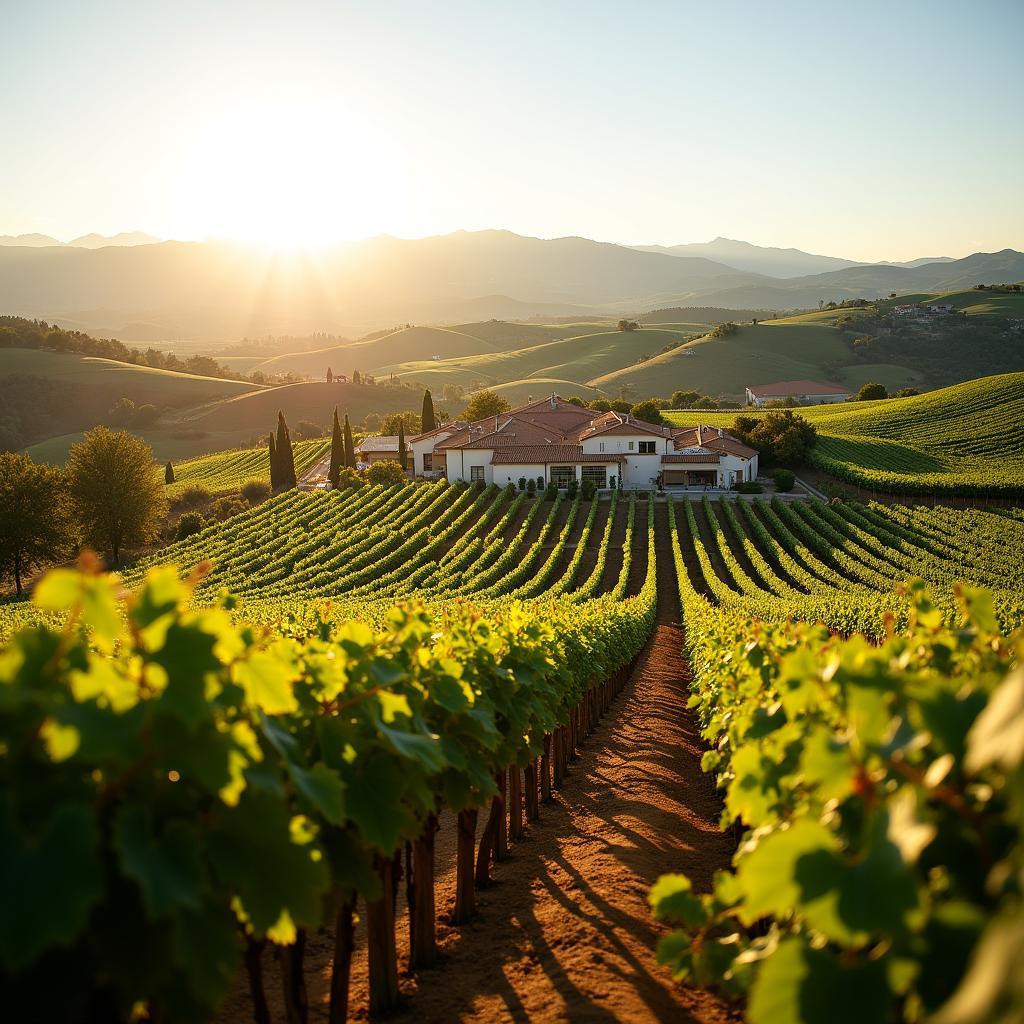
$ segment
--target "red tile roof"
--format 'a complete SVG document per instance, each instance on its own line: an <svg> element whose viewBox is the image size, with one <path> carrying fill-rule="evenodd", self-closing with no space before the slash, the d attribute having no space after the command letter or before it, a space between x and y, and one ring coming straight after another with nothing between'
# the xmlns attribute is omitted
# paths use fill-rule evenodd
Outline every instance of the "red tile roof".
<svg viewBox="0 0 1024 1024"><path fill-rule="evenodd" d="M723 452L746 459L752 458L757 452L720 428L701 425L674 431L673 436L675 450L690 448L702 448Z"/></svg>
<svg viewBox="0 0 1024 1024"><path fill-rule="evenodd" d="M773 384L748 386L747 390L757 397L779 397L784 398L790 395L826 395L849 394L849 390L837 386L808 380L778 382Z"/></svg>

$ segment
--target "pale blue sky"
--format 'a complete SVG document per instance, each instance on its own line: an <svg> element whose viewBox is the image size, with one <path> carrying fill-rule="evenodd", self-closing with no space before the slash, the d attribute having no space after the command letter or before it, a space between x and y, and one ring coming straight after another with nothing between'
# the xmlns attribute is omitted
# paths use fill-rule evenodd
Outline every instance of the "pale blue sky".
<svg viewBox="0 0 1024 1024"><path fill-rule="evenodd" d="M1024 246L1024 4L1017 0L945 2L624 2L374 0L366 3L96 0L1 0L0 10L0 233L40 231L65 239L89 231L143 230L170 237L220 236L322 241L388 232L405 237L494 226L546 237L570 234L631 243L696 242L720 235L862 259L901 259Z"/></svg>

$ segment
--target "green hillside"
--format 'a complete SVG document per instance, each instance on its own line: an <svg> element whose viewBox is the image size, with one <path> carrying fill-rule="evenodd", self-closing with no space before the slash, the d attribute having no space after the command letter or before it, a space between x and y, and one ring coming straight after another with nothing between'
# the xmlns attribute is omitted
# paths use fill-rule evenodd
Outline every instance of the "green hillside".
<svg viewBox="0 0 1024 1024"><path fill-rule="evenodd" d="M323 379L329 366L334 373L351 375L353 371L378 373L382 367L415 359L430 358L436 354L445 359L495 351L496 346L491 342L463 333L456 329L413 326L383 336L324 349L287 354L271 358L259 364L258 369L265 373L292 373Z"/></svg>
<svg viewBox="0 0 1024 1024"><path fill-rule="evenodd" d="M128 397L138 404L153 404L159 407L181 408L219 397L239 395L263 390L259 385L154 368L99 357L34 349L4 348L0 357L0 376L23 375L43 377L52 382L74 388L76 401L84 412L97 407L104 412L119 398Z"/></svg>
<svg viewBox="0 0 1024 1024"><path fill-rule="evenodd" d="M971 316L989 316L1007 319L1024 319L1024 292L1001 291L995 288L977 289L973 289L931 293L917 293L884 300L878 302L879 309L888 310L894 306L913 303L934 304L946 304Z"/></svg>
<svg viewBox="0 0 1024 1024"><path fill-rule="evenodd" d="M1024 372L982 378L913 397L873 402L821 406L799 410L818 427L819 438L812 452L813 465L832 475L870 489L913 494L1024 495ZM728 427L738 414L680 411L665 413L667 420L678 426L703 423Z"/></svg>
<svg viewBox="0 0 1024 1024"><path fill-rule="evenodd" d="M174 464L175 482L167 488L167 493L173 496L189 485L201 485L214 492L236 490L249 480L259 480L269 483L270 473L268 450L266 445L214 453ZM330 438L293 441L293 448L296 471L300 476L330 449ZM163 467L158 468L162 479Z"/></svg>
<svg viewBox="0 0 1024 1024"><path fill-rule="evenodd" d="M434 387L449 381L472 387L478 383L513 381L536 377L553 378L581 384L621 366L634 363L645 355L652 355L667 345L679 344L690 336L690 332L678 330L644 329L635 331L607 331L566 338L512 351L447 360L410 362L385 368L385 372L393 372L403 380L414 381Z"/></svg>
<svg viewBox="0 0 1024 1024"><path fill-rule="evenodd" d="M407 410L419 411L423 395L419 390L397 387L306 382L259 390L238 398L210 402L184 411L178 416L165 419L151 427L133 431L151 445L158 461L186 459L209 453L249 446L276 426L278 409L283 411L293 432L300 421L307 420L325 427L330 424L335 406L344 414L347 410L353 423L361 423L370 412L380 416ZM81 438L80 432L53 437L27 449L34 459L59 464L64 462L71 445ZM455 415L462 405L448 409Z"/></svg>
<svg viewBox="0 0 1024 1024"><path fill-rule="evenodd" d="M742 396L746 385L798 379L828 379L826 367L852 361L850 350L834 327L811 323L787 323L771 321L742 327L725 337L702 336L671 352L662 354L641 364L609 372L588 381L610 394L626 388L633 394L666 396L676 389L694 389L703 393Z"/></svg>
<svg viewBox="0 0 1024 1024"><path fill-rule="evenodd" d="M513 407L546 397L553 393L563 397L580 396L588 400L605 397L604 393L587 385L564 379L540 377L536 377L502 383L482 390L489 390L505 397Z"/></svg>

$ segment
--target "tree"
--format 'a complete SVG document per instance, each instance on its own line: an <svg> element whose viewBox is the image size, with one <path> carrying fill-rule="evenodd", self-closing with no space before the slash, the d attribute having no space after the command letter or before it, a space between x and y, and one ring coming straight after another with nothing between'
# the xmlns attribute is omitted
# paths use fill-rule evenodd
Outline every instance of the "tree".
<svg viewBox="0 0 1024 1024"><path fill-rule="evenodd" d="M279 474L279 485L284 488L293 488L297 484L293 449L287 424L283 412L279 411L276 446Z"/></svg>
<svg viewBox="0 0 1024 1024"><path fill-rule="evenodd" d="M862 386L853 399L855 401L861 401L885 399L889 397L885 386L877 383L867 383Z"/></svg>
<svg viewBox="0 0 1024 1024"><path fill-rule="evenodd" d="M329 384L333 382L333 376L332 369L328 366L326 374L326 380Z"/></svg>
<svg viewBox="0 0 1024 1024"><path fill-rule="evenodd" d="M407 451L404 428L404 423L400 420L398 426L398 455L397 460L404 470L408 463Z"/></svg>
<svg viewBox="0 0 1024 1024"><path fill-rule="evenodd" d="M0 576L13 576L17 595L21 597L24 576L35 567L62 557L71 547L71 533L66 484L63 473L57 468L46 464L35 464L28 455L0 452Z"/></svg>
<svg viewBox="0 0 1024 1024"><path fill-rule="evenodd" d="M657 403L653 399L649 399L633 405L630 411L634 418L657 425L661 425L663 421L660 410Z"/></svg>
<svg viewBox="0 0 1024 1024"><path fill-rule="evenodd" d="M352 382L357 385L361 383L360 371L357 369L353 371L352 378Z"/></svg>
<svg viewBox="0 0 1024 1024"><path fill-rule="evenodd" d="M672 408L677 409L687 408L700 399L701 397L700 393L694 390L677 390L672 393L671 400L671 404Z"/></svg>
<svg viewBox="0 0 1024 1024"><path fill-rule="evenodd" d="M740 440L759 451L769 461L779 465L796 465L804 461L808 450L813 445L817 435L816 428L803 417L787 410L773 410L760 417L740 416L734 420L731 432Z"/></svg>
<svg viewBox="0 0 1024 1024"><path fill-rule="evenodd" d="M276 490L280 482L280 478L274 433L270 433L268 437L268 444L270 471L270 484L272 492Z"/></svg>
<svg viewBox="0 0 1024 1024"><path fill-rule="evenodd" d="M328 477L333 487L337 488L339 474L342 467L346 465L344 439L339 421L338 410L335 406L333 418L331 449Z"/></svg>
<svg viewBox="0 0 1024 1024"><path fill-rule="evenodd" d="M419 414L411 410L407 410L399 413L394 413L384 417L379 426L380 435L393 436L398 434L400 424L404 425L405 431L416 435L421 432L421 418Z"/></svg>
<svg viewBox="0 0 1024 1024"><path fill-rule="evenodd" d="M179 519L176 526L175 537L178 541L198 533L205 527L205 521L202 515L197 511L187 511Z"/></svg>
<svg viewBox="0 0 1024 1024"><path fill-rule="evenodd" d="M464 418L469 421L479 420L505 412L511 408L509 402L502 396L490 390L479 391L473 395L464 413Z"/></svg>
<svg viewBox="0 0 1024 1024"><path fill-rule="evenodd" d="M352 434L349 418L347 412L344 421L343 435L344 439L344 467L351 469L355 469L356 465L356 459Z"/></svg>
<svg viewBox="0 0 1024 1024"><path fill-rule="evenodd" d="M898 390L894 393L893 397L910 397L918 395L921 393L918 389L911 387L905 387Z"/></svg>
<svg viewBox="0 0 1024 1024"><path fill-rule="evenodd" d="M606 412L610 411L611 406L608 400L603 398L596 398L587 403L587 407L595 411Z"/></svg>
<svg viewBox="0 0 1024 1024"><path fill-rule="evenodd" d="M586 408L586 400L584 397L577 395L569 396L564 401L582 408Z"/></svg>
<svg viewBox="0 0 1024 1024"><path fill-rule="evenodd" d="M632 404L626 400L621 398L613 400L609 403L611 411L622 413L629 413L632 409Z"/></svg>
<svg viewBox="0 0 1024 1024"><path fill-rule="evenodd" d="M257 505L268 499L271 495L271 490L264 481L254 479L246 482L239 487L239 492L242 498L252 506Z"/></svg>
<svg viewBox="0 0 1024 1024"><path fill-rule="evenodd" d="M618 323L618 330L626 332L636 331L639 326L637 322L626 319L621 319Z"/></svg>
<svg viewBox="0 0 1024 1024"><path fill-rule="evenodd" d="M426 388L423 398L421 414L421 432L425 433L436 429L437 423L430 390Z"/></svg>
<svg viewBox="0 0 1024 1024"><path fill-rule="evenodd" d="M175 477L172 463L170 460L166 463L165 470L165 485L169 485L175 483Z"/></svg>
<svg viewBox="0 0 1024 1024"><path fill-rule="evenodd" d="M98 427L85 434L83 441L72 446L67 463L67 476L73 514L80 526L85 540L110 553L112 564L118 567L122 549L125 544L145 543L157 537L167 506L164 490L153 470L153 450L141 440L126 432L114 432L104 427Z"/></svg>
<svg viewBox="0 0 1024 1024"><path fill-rule="evenodd" d="M393 486L407 482L407 476L404 467L394 460L382 460L372 464L366 472L367 479L373 485Z"/></svg>

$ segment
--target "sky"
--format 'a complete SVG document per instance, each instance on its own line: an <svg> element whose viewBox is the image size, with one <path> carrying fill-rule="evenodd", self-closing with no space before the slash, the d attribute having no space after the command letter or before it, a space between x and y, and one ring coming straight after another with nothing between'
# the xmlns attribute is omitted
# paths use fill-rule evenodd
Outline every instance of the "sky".
<svg viewBox="0 0 1024 1024"><path fill-rule="evenodd" d="M408 237L498 227L541 237L575 235L630 244L676 244L722 236L862 260L897 260L1024 247L1024 4L1020 0L811 2L795 0L623 0L616 2L437 0L276 0L0 0L0 235L39 231L66 240L84 233L142 230L167 238L239 238L285 244L325 243L385 233Z"/></svg>

